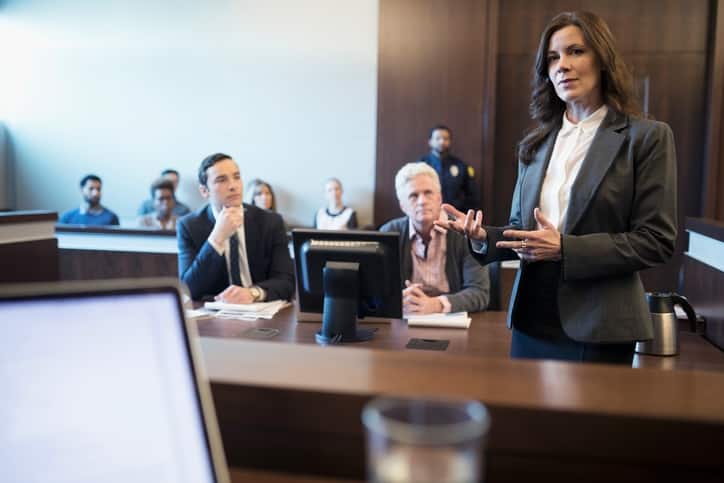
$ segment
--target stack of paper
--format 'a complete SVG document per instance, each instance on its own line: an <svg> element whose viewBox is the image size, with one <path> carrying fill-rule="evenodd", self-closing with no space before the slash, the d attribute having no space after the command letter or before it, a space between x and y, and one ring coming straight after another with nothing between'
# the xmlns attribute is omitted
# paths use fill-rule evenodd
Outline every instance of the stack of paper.
<svg viewBox="0 0 724 483"><path fill-rule="evenodd" d="M219 302L206 302L203 308L214 310L218 310L214 316L218 318L229 318L246 320L265 319L271 319L278 312L282 309L290 305L288 301L281 300L276 301L246 304L234 304Z"/></svg>
<svg viewBox="0 0 724 483"><path fill-rule="evenodd" d="M423 315L414 315L410 314L405 316L409 326L428 327L459 328L469 328L471 320L467 312L459 312L455 313L449 313L447 314L439 313Z"/></svg>
<svg viewBox="0 0 724 483"><path fill-rule="evenodd" d="M187 319L194 319L199 320L215 316L215 311L208 310L204 308L197 309L185 309L185 315Z"/></svg>

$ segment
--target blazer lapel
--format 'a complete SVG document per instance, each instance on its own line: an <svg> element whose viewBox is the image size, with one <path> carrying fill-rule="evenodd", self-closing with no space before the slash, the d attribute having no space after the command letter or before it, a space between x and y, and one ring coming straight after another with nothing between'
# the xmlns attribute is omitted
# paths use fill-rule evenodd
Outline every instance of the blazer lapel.
<svg viewBox="0 0 724 483"><path fill-rule="evenodd" d="M207 224L208 231L209 233L212 231L215 224L215 218L214 216L212 207L210 203L206 205L205 214L205 220ZM206 234L206 237L208 237L208 234Z"/></svg>
<svg viewBox="0 0 724 483"><path fill-rule="evenodd" d="M586 211L598 188L616 157L627 135L620 132L627 124L627 118L610 108L608 113L594 138L578 174L571 187L571 193L563 233L570 234Z"/></svg>
<svg viewBox="0 0 724 483"><path fill-rule="evenodd" d="M253 211L247 208L245 204L241 204L244 211L244 232L247 261L252 279L256 278L255 277L254 263L256 259L253 254L257 253L256 249L259 239L259 232L260 230L255 220Z"/></svg>
<svg viewBox="0 0 724 483"><path fill-rule="evenodd" d="M203 233L203 240L200 241L200 247L207 240L214 227L216 221L211 204L209 203L206 208L204 221L205 221L207 225ZM216 279L218 286L215 288L219 291L224 290L229 284L229 275L226 262L222 263L223 271L220 271Z"/></svg>
<svg viewBox="0 0 724 483"><path fill-rule="evenodd" d="M458 275L458 271L456 265L461 258L458 254L458 252L452 253L452 251L456 249L455 242L455 234L449 229L445 235L446 239L445 270L446 275L449 287L451 293L457 292L461 290L461 285L458 281L462 278Z"/></svg>
<svg viewBox="0 0 724 483"><path fill-rule="evenodd" d="M523 174L523 179L520 194L522 228L527 230L531 229L535 229L535 220L533 214L534 209L539 205L540 193L557 135L559 128L550 133L548 137L538 150L533 160L526 168Z"/></svg>

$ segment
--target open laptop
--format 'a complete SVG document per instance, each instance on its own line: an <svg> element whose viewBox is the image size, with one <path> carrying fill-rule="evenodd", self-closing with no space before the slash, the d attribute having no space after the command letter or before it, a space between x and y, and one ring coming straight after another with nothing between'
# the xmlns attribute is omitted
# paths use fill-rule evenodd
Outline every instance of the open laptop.
<svg viewBox="0 0 724 483"><path fill-rule="evenodd" d="M229 479L207 381L202 370L195 326L185 321L176 280L123 281L43 284L0 286L0 478L3 482L148 483L171 482L226 483Z"/></svg>

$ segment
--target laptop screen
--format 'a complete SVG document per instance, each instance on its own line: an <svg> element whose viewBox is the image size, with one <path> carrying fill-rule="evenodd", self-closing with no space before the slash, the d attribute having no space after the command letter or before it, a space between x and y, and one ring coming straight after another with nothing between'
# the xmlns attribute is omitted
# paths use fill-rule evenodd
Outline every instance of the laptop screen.
<svg viewBox="0 0 724 483"><path fill-rule="evenodd" d="M214 472L190 355L176 292L162 291L154 293L123 293L0 301L0 480L8 482L135 482L214 482Z"/></svg>

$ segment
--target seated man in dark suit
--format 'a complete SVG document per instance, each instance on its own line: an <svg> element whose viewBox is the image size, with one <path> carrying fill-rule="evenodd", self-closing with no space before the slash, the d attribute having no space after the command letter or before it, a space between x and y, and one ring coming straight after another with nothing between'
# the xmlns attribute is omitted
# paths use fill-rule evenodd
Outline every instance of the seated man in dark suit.
<svg viewBox="0 0 724 483"><path fill-rule="evenodd" d="M406 282L403 291L403 312L416 314L457 312L461 311L474 312L485 310L489 300L489 280L487 267L480 266L471 255L466 238L457 232L441 230L433 224L441 215L442 196L439 178L435 170L423 162L405 164L395 177L396 190L401 209L407 216L390 221L381 227L381 231L400 233L400 254L402 278Z"/></svg>
<svg viewBox="0 0 724 483"><path fill-rule="evenodd" d="M179 249L179 276L187 285L194 300L210 298L229 303L247 303L292 298L294 289L294 272L287 246L287 239L282 218L277 214L242 203L242 181L237 163L228 155L217 153L207 157L202 161L198 173L200 194L210 201L208 205L184 217L177 222L177 237Z"/></svg>

